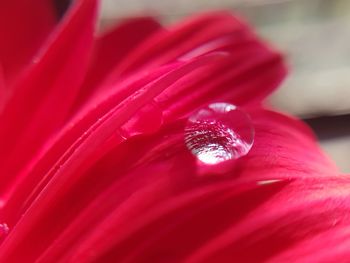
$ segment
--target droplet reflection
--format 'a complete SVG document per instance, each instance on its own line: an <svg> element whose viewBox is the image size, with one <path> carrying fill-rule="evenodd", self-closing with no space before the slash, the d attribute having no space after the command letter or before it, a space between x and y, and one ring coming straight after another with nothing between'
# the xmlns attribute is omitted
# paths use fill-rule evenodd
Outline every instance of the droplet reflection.
<svg viewBox="0 0 350 263"><path fill-rule="evenodd" d="M254 128L251 120L248 114L234 105L227 103L213 103L194 112L189 118L185 130L185 142L187 147L193 155L195 155L201 163L209 165L215 165L228 160L237 159L247 154L250 150L253 144L254 138Z"/></svg>

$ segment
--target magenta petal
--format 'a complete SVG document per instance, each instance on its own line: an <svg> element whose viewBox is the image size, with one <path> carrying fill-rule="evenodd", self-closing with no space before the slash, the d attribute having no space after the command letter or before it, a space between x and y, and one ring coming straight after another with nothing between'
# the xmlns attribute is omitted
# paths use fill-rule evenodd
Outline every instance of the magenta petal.
<svg viewBox="0 0 350 263"><path fill-rule="evenodd" d="M323 190L315 193L324 193L324 195L318 196L312 195L312 189L320 187L325 181L321 181L310 184L306 181L295 184L291 184L289 190L296 190L301 195L298 199L294 197L291 203L288 194L290 191L280 193L250 214L249 218L231 227L194 253L186 262L229 262L234 259L244 262L271 262L289 262L305 262L302 254L297 254L293 257L293 252L296 247L320 236L332 233L336 236L339 230L348 225L350 221L346 215L349 208L349 195L338 196L333 193L327 193ZM349 186L349 180L340 179L343 185L338 185L338 190L344 189ZM337 254L337 250L332 247L327 247L331 254ZM300 248L299 253L307 253L308 247ZM317 250L312 252L318 258ZM279 254L285 255L287 257L278 257ZM274 257L282 261L273 260ZM315 262L328 262L320 260ZM343 250L340 254L345 254ZM305 257L309 259L312 257Z"/></svg>
<svg viewBox="0 0 350 263"><path fill-rule="evenodd" d="M23 170L16 180L14 190L8 198L5 210L3 213L9 222L13 222L13 217L18 217L22 212L24 203L31 203L32 199L36 197L51 178L49 176L45 176L48 172L62 156L69 149L83 138L86 131L120 102L128 96L135 92L140 88L158 79L168 72L177 68L182 64L178 64L164 67L144 76L136 76L128 81L117 86L111 94L106 94L106 97L94 97L86 108L80 110L78 114L69 122L62 129L54 138L49 140L41 150L40 154L35 157L27 168Z"/></svg>
<svg viewBox="0 0 350 263"><path fill-rule="evenodd" d="M247 25L225 12L219 12L200 15L173 27L168 31L160 31L153 35L128 56L112 74L114 76L133 74L145 71L176 60L186 60L212 52L223 52L228 54L228 60L214 68L212 74L206 75L197 72L197 77L191 77L195 82L184 85L180 84L176 87L169 89L161 95L160 100L166 102L169 97L172 109L168 109L169 104L165 106L169 115L182 114L189 110L185 107L198 107L210 96L213 100L218 99L231 101L235 104L258 103L276 88L284 78L286 74L286 68L280 55L258 39ZM184 105L195 102L195 105ZM184 86L188 90L183 90Z"/></svg>
<svg viewBox="0 0 350 263"><path fill-rule="evenodd" d="M0 150L1 173L5 175L1 179L1 190L4 191L15 175L26 163L46 140L63 125L72 106L86 71L90 52L92 45L95 20L96 6L95 1L87 0L77 2L48 43L37 64L35 64L17 84L0 117L0 142L2 146Z"/></svg>
<svg viewBox="0 0 350 263"><path fill-rule="evenodd" d="M5 76L7 82L13 82L16 76L30 63L40 46L52 30L58 19L54 11L53 1L45 0L38 0L34 1L26 0L13 0L9 1L1 1L0 6L0 33L1 37L0 46L0 60L3 64Z"/></svg>
<svg viewBox="0 0 350 263"><path fill-rule="evenodd" d="M169 86L188 72L206 64L220 61L222 55L211 55L194 60L183 64L151 83L130 95L104 116L95 122L65 153L56 164L52 167L47 176L50 180L45 187L33 201L25 213L29 216L23 216L3 244L3 248L0 252L11 257L16 255L10 253L15 246L19 245L28 232L32 234L30 225L32 225L40 222L40 218L45 217L48 210L57 201L78 182L90 166L108 150L110 146L104 146L105 141L115 134L115 140L111 141L116 145L120 144L122 138L118 134L118 129L134 114L144 105L152 102L153 98ZM35 255L42 244L41 241L37 248L32 247L30 251L31 256Z"/></svg>
<svg viewBox="0 0 350 263"><path fill-rule="evenodd" d="M250 245L251 241L246 235L257 228L271 229L269 224L298 208L302 211L307 211L307 203L302 206L306 197L313 202L322 202L322 198L338 198L332 195L341 189L346 189L348 181L336 180L336 171L334 167L320 151L310 131L300 122L272 112L253 110L250 112L256 126L256 141L251 153L237 162L237 166L229 174L207 179L195 176L195 161L183 145L182 130L177 131L174 127L164 133L169 136L165 139L157 133L153 141L146 138L128 144L118 149L120 156L113 154L91 171L89 177L76 177L72 174L77 184L69 190L66 185L57 185L59 177L53 178L14 229L2 246L3 258L11 259L31 255L35 251L41 251L43 261L61 257L69 262L93 258L105 261L114 258L121 262L126 259L134 259L141 262L156 258L170 260L177 255L180 259L196 257L202 257L202 246L207 255L203 258L219 257L224 262L231 258L224 253L232 250L222 250L226 243L216 242L220 249L209 249L213 240L224 238L233 243L232 237L240 238L238 243ZM101 177L101 171L114 183L106 190L99 192L99 186L93 178ZM49 234L44 240L29 229L36 229L35 224ZM148 154L156 158L142 161L139 168L133 169L136 159ZM244 259L251 254L248 248L234 254ZM325 212L329 209L338 209L338 205L328 206L315 205ZM222 216L215 217L216 213L227 214L231 219L224 225ZM20 247L24 254L20 256L10 252L16 247ZM180 249L173 245L180 240L187 245ZM54 243L49 242L49 236L61 235ZM241 236L231 235L231 229L238 229L232 233L241 233ZM164 159L164 151L169 152L170 157ZM256 254L257 258L266 256L266 247L264 254ZM249 213L251 220L247 220L243 213ZM321 189L322 184L330 185L328 189ZM301 200L295 197L298 192L302 193ZM178 208L174 209L172 204L181 204ZM283 158L277 158L277 153L282 153ZM132 153L135 159L126 158ZM293 195L294 202L287 201ZM74 195L79 188L80 196ZM201 219L203 224L194 224ZM288 249L289 245L277 248ZM208 196L203 195L204 191L208 191ZM284 210L277 209L283 204ZM37 245L28 247L28 243ZM163 144L163 151L158 147ZM290 225L293 230L297 225ZM275 249L267 252L273 254ZM287 230L284 235L290 236ZM242 223L247 227L239 227ZM82 205L83 210L77 210ZM84 210L84 203L88 206ZM52 243L52 247L45 246Z"/></svg>
<svg viewBox="0 0 350 263"><path fill-rule="evenodd" d="M350 256L349 245L350 247L350 229L349 224L343 223L337 219L333 219L333 221L328 221L328 225L333 225L327 229L330 231L325 231L316 235L312 236L304 241L296 243L292 248L270 259L269 262L273 263L284 262L299 262L303 263L314 262L320 262L324 263L329 262L345 262ZM327 244L327 249L325 249L325 244ZM343 212L347 214L347 211Z"/></svg>
<svg viewBox="0 0 350 263"><path fill-rule="evenodd" d="M166 199L153 207L144 207L151 197L147 192L139 192L140 196L132 196L102 221L100 231L90 231L90 235L82 242L76 246L65 256L72 262L78 259L86 259L91 258L103 261L117 260L121 262L133 261L146 262L150 260L157 262L168 260L179 261L196 247L201 245L204 240L208 239L243 217L250 211L280 190L284 183L260 187L253 183L238 186L227 183L204 186ZM255 195L261 198L245 203L245 207L238 201L242 199L246 199L249 195ZM88 251L94 246L98 252L93 255ZM139 210L142 214L133 214L134 209ZM103 233L110 233L105 237L103 242L102 238ZM220 224L214 223L221 217ZM161 193L153 199L162 197ZM184 246L178 246L180 241ZM128 220L133 224L127 224Z"/></svg>
<svg viewBox="0 0 350 263"><path fill-rule="evenodd" d="M1 262L131 262L146 263L183 262L187 263L208 262L329 262L348 258L350 212L349 177L339 175L337 168L321 151L312 132L300 121L262 108L261 102L282 80L287 72L282 57L257 38L247 25L226 12L206 13L164 31L151 17L128 21L97 41L93 50L93 39L96 5L94 0L77 0L70 12L49 40L35 64L30 65L10 91L0 85L0 110L0 173L0 254ZM250 115L255 131L254 144L249 153L241 158L218 164L203 175L196 158L187 148L184 141L184 129L189 114L200 107L216 101L223 101L241 106ZM324 247L328 242L333 246L326 251ZM117 43L121 35L126 42ZM88 64L92 54L92 64Z"/></svg>
<svg viewBox="0 0 350 263"><path fill-rule="evenodd" d="M194 107L199 107L208 103L208 97L213 101L226 101L231 102L236 105L245 106L252 104L258 104L273 90L277 87L284 78L286 74L286 69L280 55L266 50L260 50L254 46L245 50L235 49L226 60L211 69L211 74L204 74L204 72L198 71L193 73L177 85L170 87L155 100L165 108L165 117L171 119L190 113Z"/></svg>
<svg viewBox="0 0 350 263"><path fill-rule="evenodd" d="M201 199L193 208L189 200L183 204L191 207L187 210L180 210L168 214L163 210L170 205L173 197L175 203L182 199L178 188L193 194L196 188L206 187L198 180L194 180L193 175L194 171L189 168L194 164L187 158L182 160L181 165L186 168L181 169L178 165L171 173L165 168L163 172L157 172L161 179L169 178L168 185L163 183L159 188L146 189L158 180L145 183L141 187L130 191L130 195L113 210L108 211L104 221L93 229L84 229L87 234L81 241L76 235L76 245L66 257L72 260L92 258L107 261L113 259L121 262L133 259L138 262L173 260L175 258L180 261L185 257L192 262L232 262L236 257L243 262L257 262L289 248L296 242L307 237L316 231L327 231L334 218L348 222L348 218L344 212L348 210L344 202L349 198L345 191L349 186L350 180L338 177L335 168L320 151L314 140L312 135L302 123L272 112L257 111L252 113L256 127L256 142L252 152L245 158L238 161L237 166L227 177L220 175L208 180L213 188L221 184L228 186L233 191L254 181L256 185L272 186L291 180L287 185L278 191L265 199L256 192L247 192L236 200L227 200L227 205L231 205L230 210L217 195L206 200ZM110 205L108 200L118 197L117 188L105 195L105 201L99 200L98 204ZM249 216L240 218L239 214L249 208ZM153 216L148 220L148 213L153 213L153 209L158 212L157 216ZM84 213L84 218L94 217L92 208L89 215ZM225 216L230 216L232 212L232 217L224 226ZM159 154L159 162L167 163ZM145 176L139 171L135 171L140 177ZM250 202L257 202L254 206L250 206ZM324 220L318 220L323 213ZM208 209L200 209L208 204ZM141 180L130 177L132 181ZM123 186L118 188L125 189L128 185ZM175 247L181 241L182 246ZM93 255L89 252L95 248ZM221 188L220 194L225 195ZM345 194L337 195L338 191ZM140 167L144 172L146 167ZM125 240L120 240L125 234ZM98 257L98 250L102 257ZM326 184L328 188L321 187ZM296 146L295 141L300 142ZM175 156L179 156L178 150ZM168 147L176 148L174 145ZM293 242L288 240L294 238Z"/></svg>
<svg viewBox="0 0 350 263"><path fill-rule="evenodd" d="M213 12L200 15L175 26L167 31L161 31L150 38L137 48L128 58L124 60L119 69L119 73L131 73L136 70L156 67L176 60L204 44L219 38L230 36L236 37L238 42L252 37L252 32L240 21L235 18L230 14L226 12Z"/></svg>
<svg viewBox="0 0 350 263"><path fill-rule="evenodd" d="M157 21L150 17L140 17L138 18L131 18L121 22L118 26L98 37L95 41L95 43L92 60L85 80L76 103L79 105L84 103L89 95L95 92L101 82L108 74L112 70L138 46L149 36L162 29L161 25Z"/></svg>
<svg viewBox="0 0 350 263"><path fill-rule="evenodd" d="M1 63L0 64L0 112L1 112L6 102L6 101L8 94L8 90L6 88L5 80L3 70Z"/></svg>

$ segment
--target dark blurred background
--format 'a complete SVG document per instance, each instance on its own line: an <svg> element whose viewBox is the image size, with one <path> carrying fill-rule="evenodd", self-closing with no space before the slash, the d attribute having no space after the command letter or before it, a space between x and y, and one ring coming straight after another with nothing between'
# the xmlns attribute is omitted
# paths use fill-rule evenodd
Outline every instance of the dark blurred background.
<svg viewBox="0 0 350 263"><path fill-rule="evenodd" d="M224 9L231 10L242 15L254 26L261 35L285 53L288 62L292 70L291 74L282 86L269 100L272 105L282 111L291 113L304 119L314 130L318 136L322 146L332 157L344 172L350 172L350 0L209 0L172 0L102 0L100 19L100 28L104 30L124 16L146 14L154 14L165 23L171 23L196 12L212 9ZM57 2L63 7L69 0Z"/></svg>

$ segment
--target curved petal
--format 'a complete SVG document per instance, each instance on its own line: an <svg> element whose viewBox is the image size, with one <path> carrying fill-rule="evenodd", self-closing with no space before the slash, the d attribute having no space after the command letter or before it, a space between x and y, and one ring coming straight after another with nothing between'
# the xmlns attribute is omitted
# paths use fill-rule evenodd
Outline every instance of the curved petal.
<svg viewBox="0 0 350 263"><path fill-rule="evenodd" d="M164 31L157 33L140 46L120 65L119 74L131 73L140 68L145 68L156 67L173 61L209 42L229 36L234 36L237 42L253 38L252 31L240 21L227 12L210 12L191 18Z"/></svg>
<svg viewBox="0 0 350 263"><path fill-rule="evenodd" d="M209 21L213 21L209 28L204 30L195 42L205 43L205 47L194 48L189 44L191 55L187 54L184 61L188 61L219 51L226 53L226 60L213 67L210 74L200 71L190 73L177 85L170 86L161 94L154 99L156 104L160 106L165 120L169 121L189 113L192 109L208 102L208 97L212 100L232 100L235 104L242 105L260 101L266 94L275 88L283 78L286 72L281 56L267 48L257 40L245 26L228 14L217 13L197 18L180 26L175 36L180 35L180 39L189 32L195 31L196 26L204 25ZM65 135L65 142L61 149L60 155L68 148L70 143L79 138L89 124L91 125L94 120L103 116L103 112L97 113L101 107L101 99L107 98L112 101L119 96L124 96L126 83L134 81L136 76L143 76L140 72L118 82L105 81L107 83L98 88L104 92L87 100L86 107L77 112L77 120L85 126L74 132L75 137L69 136L69 141ZM224 39L222 33L217 34L213 29L217 23L226 25ZM31 175L27 180L33 183L25 184L28 191L34 187L28 187L36 182ZM206 42L208 30L213 33L209 38L214 36L214 42ZM231 33L237 30L247 37L242 39ZM95 113L88 118L84 116L91 108ZM26 192L18 186L16 192L24 196ZM71 129L75 122L69 122L66 128ZM56 154L56 159L51 158L51 166L60 156ZM169 35L170 40L165 38L164 42L176 41ZM152 29L154 22L146 20ZM145 24L137 20L136 23ZM148 70L152 72L158 68ZM91 119L85 123L84 119ZM160 33L162 39L164 33ZM41 153L47 151L42 149ZM130 24L126 24L127 29ZM48 162L44 165L48 167ZM228 36L225 35L228 31Z"/></svg>
<svg viewBox="0 0 350 263"><path fill-rule="evenodd" d="M5 104L8 94L7 88L6 87L4 75L3 69L1 63L0 64L0 112L1 112Z"/></svg>
<svg viewBox="0 0 350 263"><path fill-rule="evenodd" d="M31 61L43 42L47 37L57 22L58 18L55 13L53 5L53 1L45 0L29 1L31 0L14 0L10 1L1 1L0 6L0 33L1 37L0 46L0 60L3 65L6 82L13 82L14 79L25 66L31 63Z"/></svg>
<svg viewBox="0 0 350 263"><path fill-rule="evenodd" d="M59 258L66 262L75 262L79 260L94 260L126 262L156 262L187 259L194 262L218 257L223 262L231 262L233 258L224 253L236 251L234 255L241 259L249 258L250 253L249 246L254 240L255 232L262 237L256 245L269 244L265 238L277 239L272 232L267 238L266 234L272 226L289 227L283 232L286 238L290 237L290 231L300 232L295 238L303 239L310 234L309 229L327 230L332 218L342 219L347 207L335 202L340 199L339 191L343 191L342 198L347 199L345 191L350 181L338 176L334 166L322 153L315 142L312 133L299 121L272 112L255 110L250 110L256 129L256 138L254 146L249 155L238 160L227 174L196 176L196 161L183 144L182 130L183 122L171 125L166 129L150 137L140 137L127 143L123 146L119 146L91 169L88 176L81 177L78 183L60 199L56 205L45 208L45 215L37 223L50 237L59 234L49 248L35 232L22 236L21 251L26 251L27 244L39 243L43 244L41 259L44 263L53 258ZM276 247L266 246L262 255L256 253L257 258L275 254L287 249L293 244L287 242L285 246ZM233 242L247 246L247 250L233 250L229 245ZM320 213L328 216L326 220L316 226L315 221L319 219ZM305 223L298 221L296 215L303 220L303 213L307 215ZM8 247L5 241L2 252ZM296 198L296 193L300 193L302 198ZM181 240L183 246L176 247ZM25 215L23 219L33 218ZM10 254L3 254L5 259Z"/></svg>
<svg viewBox="0 0 350 263"><path fill-rule="evenodd" d="M32 232L34 225L47 215L48 209L53 208L55 201L60 202L61 198L67 195L63 194L68 191L80 181L87 169L91 167L111 146L105 144L106 141L113 145L119 145L125 139L117 133L121 126L137 111L144 105L148 103L163 90L189 71L193 70L208 63L216 61L222 57L215 55L204 57L186 63L182 63L179 67L174 69L155 81L130 94L92 125L81 137L77 139L73 145L69 147L47 174L49 180L40 193L40 190L25 212L28 216L22 216L2 245L0 252L6 258L20 255L14 255L12 249L21 244L27 234L38 236ZM32 247L28 253L28 258L34 257L40 250L40 245L47 242L41 236L37 247ZM112 136L113 140L108 141ZM40 228L43 229L43 224Z"/></svg>
<svg viewBox="0 0 350 263"><path fill-rule="evenodd" d="M1 187L2 195L20 170L46 140L63 125L72 106L78 90L85 74L92 44L95 20L96 6L95 0L84 0L76 3L66 19L62 23L55 35L51 38L46 48L37 63L28 69L24 77L18 81L11 97L7 102L0 116L0 141L1 147L0 151L1 181Z"/></svg>
<svg viewBox="0 0 350 263"><path fill-rule="evenodd" d="M84 81L83 86L80 90L80 94L76 101L76 107L78 107L85 102L90 95L96 92L99 87L99 85L113 68L117 67L120 62L128 56L129 56L132 51L146 39L155 32L163 30L159 22L150 17L138 17L127 19L118 24L115 28L98 36L95 42L92 60L86 77Z"/></svg>
<svg viewBox="0 0 350 263"><path fill-rule="evenodd" d="M221 51L230 54L232 57L231 63L222 64L222 68L218 69L219 76L212 77L215 73L211 74L199 85L208 85L213 81L223 81L220 86L224 90L229 90L234 93L240 93L237 97L241 99L242 103L251 102L258 102L263 99L277 87L284 78L286 74L286 68L280 55L259 39L254 33L250 27L240 20L226 12L212 12L200 15L182 23L172 27L167 31L161 31L153 35L149 38L141 45L136 48L110 75L110 82L116 81L126 75L133 74L151 69L178 60L186 60L203 55L208 53ZM256 84L248 86L251 88L242 87L230 79L231 76L236 74L234 67L248 67L249 63L251 66L251 73L241 75L245 82L257 80L257 74L272 73L266 76L268 85L264 85L264 80L260 81L261 85ZM193 102L198 98L184 96ZM224 67L228 74L224 75L222 71ZM256 64L260 65L259 70L254 68ZM198 90L203 93L206 88L202 88ZM218 93L213 94L222 98L223 96ZM228 72L230 67L233 67L232 72ZM200 81L205 77L201 76ZM233 89L229 89L228 84ZM178 102L182 103L181 98ZM193 91L194 87L189 90Z"/></svg>
<svg viewBox="0 0 350 263"><path fill-rule="evenodd" d="M119 183L97 203L108 206L103 215L84 214L84 218L98 217L97 226L93 229L84 229L83 239L78 239L82 233L76 235L76 241L70 252L64 251L64 259L73 262L78 259L108 261L113 259L119 262L147 262L182 261L186 258L190 262L231 262L238 259L243 262L258 262L289 248L298 242L334 227L334 220L348 225L349 221L347 214L349 210L348 201L350 197L346 190L350 182L348 178L338 176L336 169L320 151L309 131L299 122L275 113L258 111L252 113L257 135L255 144L251 153L237 162L235 167L227 174L201 179L194 179L195 170L191 169L196 162L188 156L175 163L164 164L164 155L159 154L159 161L166 167L155 176L160 179L144 183L138 188L133 188L126 184L122 189L129 189L130 195L121 200L117 196L121 186ZM205 197L202 192L197 203L194 194L208 187L213 195L218 190L219 195ZM179 145L173 156L179 159L179 151L186 151ZM152 172L135 171L140 178ZM170 210L172 201L181 206ZM252 189L244 186L255 183L257 187ZM163 151L177 147L168 145ZM157 185L162 178L168 182ZM110 207L111 201L116 206L114 210ZM147 167L139 167L143 171L149 171ZM221 188L223 185L227 186L228 192ZM180 205L182 198L188 195L184 202ZM242 191L242 195L236 196L237 191ZM271 186L271 188L261 188L257 186ZM94 254L89 253L94 247ZM142 179L129 178L134 181ZM319 220L321 215L324 220Z"/></svg>
<svg viewBox="0 0 350 263"><path fill-rule="evenodd" d="M0 150L0 164L5 175L1 186L8 191L1 212L2 230L12 228L0 247L0 259L5 262L53 262L189 262L249 262L291 260L307 261L327 235L335 244L339 241L347 242L347 227L350 222L349 192L350 178L339 175L337 169L320 150L312 133L304 124L294 119L261 108L260 102L282 79L286 71L281 56L259 41L247 26L226 12L205 14L166 31L160 31L138 46L130 47L129 55L120 54L109 61L93 80L103 85L91 88L102 91L89 99L68 122L74 103L79 107L85 99L77 94L87 68L88 55L91 48L95 10L95 0L83 0L78 2L38 62L19 83L0 117L0 143L5 146ZM195 157L189 152L184 143L183 132L187 116L196 108L216 100L222 100L243 106L250 113L256 132L254 146L248 155L202 174ZM344 247L321 253L324 259L345 257L348 253ZM101 58L111 51L101 44ZM152 22L148 21L151 33L159 27ZM56 130L61 132L49 139ZM52 82L52 74L58 77Z"/></svg>
<svg viewBox="0 0 350 263"><path fill-rule="evenodd" d="M186 72L186 76L183 83L182 78L175 83L169 86L159 95L154 98L153 103L159 110L163 118L162 122L166 123L178 118L189 113L195 107L225 96L236 103L243 104L253 100L253 98L244 98L231 87L245 87L245 89L254 91L258 94L257 89L263 85L266 87L272 87L277 84L273 82L269 82L269 76L276 80L280 70L281 61L279 55L262 53L260 60L251 55L249 56L254 58L235 66L241 56L229 55L221 55L222 59L217 63L209 64L200 71L200 67L192 72ZM15 191L9 198L9 203L7 207L14 211L23 203L27 195L35 189L41 189L47 182L47 176L44 181L43 177L67 149L73 144L75 140L79 140L88 129L92 125L110 110L127 96L151 82L165 74L174 67L168 66L155 71L151 74L146 74L141 81L134 77L126 82L114 84L112 91L105 99L103 96L101 101L97 96L92 99L90 103L90 107L80 111L78 116L68 124L56 138L57 140L51 141L47 144L40 154L43 158L39 157L32 162L32 166L22 172L22 181L17 180ZM152 123L149 116L140 116L139 119L146 119L142 122ZM264 84L249 76L255 72L256 79L265 78ZM206 77L212 75L205 72L218 72L215 77L210 80ZM142 79L141 75L132 75ZM191 60L197 60L194 58L185 63L191 63ZM14 214L9 211L4 214ZM248 78L242 78L246 74ZM248 56L248 54L244 54L243 57ZM136 132L131 130L132 134ZM11 220L6 216L7 220ZM38 186L37 184L42 181Z"/></svg>
<svg viewBox="0 0 350 263"><path fill-rule="evenodd" d="M318 262L322 263L333 262L345 262L350 256L349 246L350 246L350 232L349 224L345 222L340 222L338 217L330 221L326 222L332 227L328 227L328 231L326 230L320 233L314 235L302 242L298 242L292 247L286 251L279 254L269 259L268 262L274 263L283 262L299 262L303 263L312 262ZM327 244L327 249L325 249L325 244ZM348 211L343 211L347 214L348 214Z"/></svg>

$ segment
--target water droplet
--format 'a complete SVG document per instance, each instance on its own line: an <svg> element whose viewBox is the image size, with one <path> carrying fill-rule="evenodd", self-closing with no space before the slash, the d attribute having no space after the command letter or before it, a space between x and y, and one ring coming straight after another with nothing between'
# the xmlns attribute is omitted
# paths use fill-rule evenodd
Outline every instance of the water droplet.
<svg viewBox="0 0 350 263"><path fill-rule="evenodd" d="M9 228L7 224L5 223L1 223L0 226L0 237L7 235L9 231Z"/></svg>
<svg viewBox="0 0 350 263"><path fill-rule="evenodd" d="M112 136L105 141L103 146L101 146L101 149L108 149L112 150L115 146L135 136L142 135L147 135L152 134L158 131L161 127L163 123L163 110L154 100L139 109L134 115L115 132Z"/></svg>
<svg viewBox="0 0 350 263"><path fill-rule="evenodd" d="M253 144L254 138L254 128L251 119L247 113L234 105L227 103L213 103L194 112L189 118L185 130L185 142L187 147L193 155L195 155L200 162L206 165L215 165L230 160L237 159L247 154L250 150Z"/></svg>
<svg viewBox="0 0 350 263"><path fill-rule="evenodd" d="M40 58L39 57L35 57L32 61L33 64L38 64L40 60Z"/></svg>
<svg viewBox="0 0 350 263"><path fill-rule="evenodd" d="M258 181L257 184L260 185L267 185L277 183L283 181L280 179L269 179L271 180L266 180Z"/></svg>
<svg viewBox="0 0 350 263"><path fill-rule="evenodd" d="M156 102L151 102L145 106L140 109L128 122L121 127L120 134L126 139L137 135L146 134L151 134L157 131L161 126L163 122L163 112Z"/></svg>

